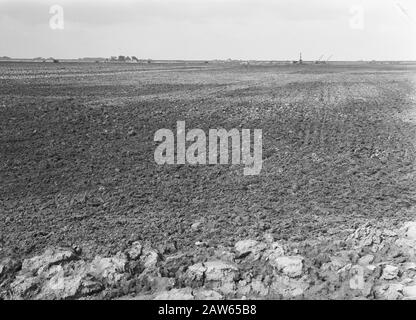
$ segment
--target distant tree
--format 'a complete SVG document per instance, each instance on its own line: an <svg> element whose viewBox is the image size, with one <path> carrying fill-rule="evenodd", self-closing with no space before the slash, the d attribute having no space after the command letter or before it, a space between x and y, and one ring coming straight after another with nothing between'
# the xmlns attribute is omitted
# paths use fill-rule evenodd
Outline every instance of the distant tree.
<svg viewBox="0 0 416 320"><path fill-rule="evenodd" d="M46 59L44 60L48 62L59 63L59 60L52 57L50 57Z"/></svg>
<svg viewBox="0 0 416 320"><path fill-rule="evenodd" d="M133 61L139 62L138 58L135 56L133 56L131 57Z"/></svg>
<svg viewBox="0 0 416 320"><path fill-rule="evenodd" d="M120 55L119 54L118 61L123 62L124 62L126 58L124 57L126 56Z"/></svg>
<svg viewBox="0 0 416 320"><path fill-rule="evenodd" d="M128 56L126 56L125 59L125 61L131 61L132 59Z"/></svg>

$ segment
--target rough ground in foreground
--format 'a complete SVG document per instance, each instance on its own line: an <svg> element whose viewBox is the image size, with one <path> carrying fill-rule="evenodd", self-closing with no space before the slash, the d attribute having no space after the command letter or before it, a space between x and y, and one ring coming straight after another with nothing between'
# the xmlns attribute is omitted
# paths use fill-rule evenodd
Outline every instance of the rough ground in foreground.
<svg viewBox="0 0 416 320"><path fill-rule="evenodd" d="M158 250L145 243L135 241L125 250L118 252L115 256L103 257L98 255L91 259L86 258L79 247L47 249L43 254L19 261L10 256L0 263L0 297L4 299L196 299L391 299L416 299L416 222L409 222L396 229L382 228L366 224L354 230L348 230L335 241L329 237L312 242L306 241L294 244L283 241L275 241L270 234L265 234L263 241L247 239L238 242L232 247L222 247L210 248L201 242L199 250L186 253L177 251L175 247Z"/></svg>

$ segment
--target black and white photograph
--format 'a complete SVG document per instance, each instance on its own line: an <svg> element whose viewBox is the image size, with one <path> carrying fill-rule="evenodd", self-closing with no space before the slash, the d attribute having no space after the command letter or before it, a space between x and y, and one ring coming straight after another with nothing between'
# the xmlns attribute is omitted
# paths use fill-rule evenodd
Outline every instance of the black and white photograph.
<svg viewBox="0 0 416 320"><path fill-rule="evenodd" d="M0 300L115 300L140 305L139 313L152 303L152 318L164 319L222 315L255 317L262 311L257 302L299 300L416 300L416 1L409 0L0 0Z"/></svg>

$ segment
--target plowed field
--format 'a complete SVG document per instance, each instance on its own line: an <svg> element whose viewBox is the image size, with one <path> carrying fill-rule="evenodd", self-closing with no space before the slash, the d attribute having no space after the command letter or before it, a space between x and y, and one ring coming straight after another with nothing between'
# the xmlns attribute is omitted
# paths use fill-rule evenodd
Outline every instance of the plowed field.
<svg viewBox="0 0 416 320"><path fill-rule="evenodd" d="M152 64L0 63L0 254L5 255L12 251L22 256L42 251L47 246L66 246L75 244L96 252L115 252L133 239L149 240L155 245L175 244L182 250L191 250L199 240L210 246L225 244L233 245L238 239L259 238L266 232L272 233L276 239L303 240L340 232L366 222L387 221L392 224L406 220L416 202L415 151L415 107L416 65L337 64L321 65L275 65L253 66L202 64ZM153 156L157 145L153 140L154 132L162 127L175 131L177 121L185 121L187 129L246 128L263 130L263 168L259 176L243 176L242 166L234 165L156 165ZM203 222L198 230L190 226L197 221Z"/></svg>

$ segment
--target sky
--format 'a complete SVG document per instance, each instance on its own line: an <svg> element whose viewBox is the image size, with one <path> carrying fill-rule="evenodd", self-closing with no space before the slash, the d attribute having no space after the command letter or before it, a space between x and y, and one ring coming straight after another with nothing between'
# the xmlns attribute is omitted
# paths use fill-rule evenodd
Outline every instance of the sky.
<svg viewBox="0 0 416 320"><path fill-rule="evenodd" d="M63 58L94 57L105 57L123 55L133 55L139 58L202 60L220 59L265 60L294 60L302 52L304 60L315 60L324 55L324 60L332 55L332 60L416 60L416 1L412 0L135 0L0 0L0 56L9 56L19 58L48 57ZM63 9L63 29L59 28L57 11L49 12L54 4Z"/></svg>

